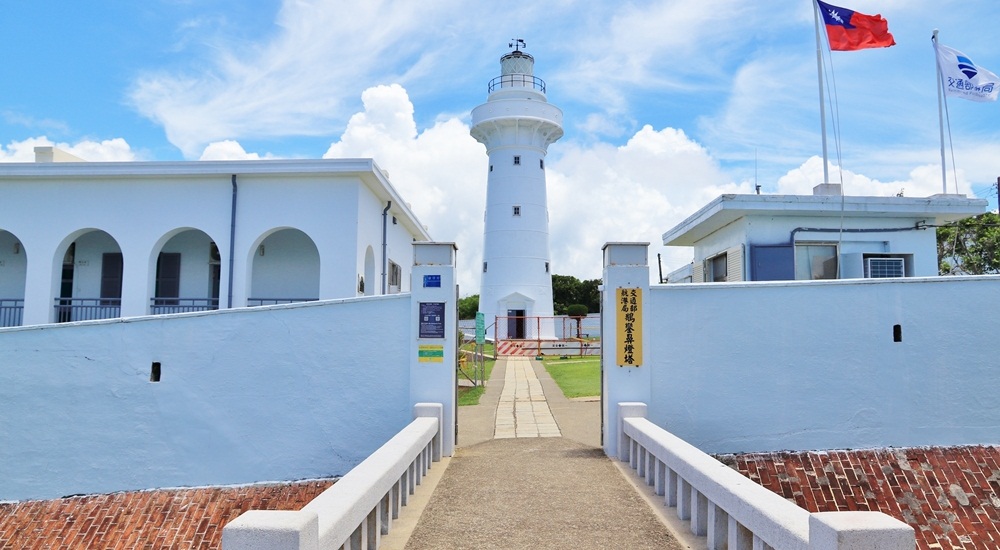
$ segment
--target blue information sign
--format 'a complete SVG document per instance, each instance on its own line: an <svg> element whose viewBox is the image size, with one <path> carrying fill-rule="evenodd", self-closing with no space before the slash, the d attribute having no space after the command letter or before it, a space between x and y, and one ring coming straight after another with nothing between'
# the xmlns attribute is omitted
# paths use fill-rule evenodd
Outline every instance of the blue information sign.
<svg viewBox="0 0 1000 550"><path fill-rule="evenodd" d="M428 288L441 288L441 275L423 275L423 287Z"/></svg>

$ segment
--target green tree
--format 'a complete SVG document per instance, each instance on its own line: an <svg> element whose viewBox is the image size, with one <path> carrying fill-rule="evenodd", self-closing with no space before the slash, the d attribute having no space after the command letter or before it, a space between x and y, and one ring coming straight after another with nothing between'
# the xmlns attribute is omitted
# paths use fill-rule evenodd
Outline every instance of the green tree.
<svg viewBox="0 0 1000 550"><path fill-rule="evenodd" d="M941 275L990 274L1000 273L1000 215L990 212L962 220L937 229L937 236L939 271Z"/></svg>
<svg viewBox="0 0 1000 550"><path fill-rule="evenodd" d="M479 304L479 294L473 295L464 298L460 298L458 302L458 309L459 319L474 319L478 310Z"/></svg>
<svg viewBox="0 0 1000 550"><path fill-rule="evenodd" d="M595 312L600 310L600 294L597 287L602 283L600 279L580 281L577 277L553 274L552 279L554 313L558 315L566 315L568 306L575 304L581 304L587 307L588 311Z"/></svg>

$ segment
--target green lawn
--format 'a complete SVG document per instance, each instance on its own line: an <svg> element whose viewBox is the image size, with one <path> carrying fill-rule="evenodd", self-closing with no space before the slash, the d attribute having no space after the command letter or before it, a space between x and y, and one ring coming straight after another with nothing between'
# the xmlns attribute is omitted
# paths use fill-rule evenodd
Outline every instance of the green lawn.
<svg viewBox="0 0 1000 550"><path fill-rule="evenodd" d="M463 386L458 387L458 406L478 405L481 397L485 390L484 386L469 387ZM489 380L495 361L488 359L485 363L485 371L486 369L485 379ZM471 374L471 364L469 370Z"/></svg>
<svg viewBox="0 0 1000 550"><path fill-rule="evenodd" d="M601 387L600 374L600 358L588 356L578 357L572 356L564 359L545 357L543 363L547 371L561 389L567 398L596 396L600 394Z"/></svg>
<svg viewBox="0 0 1000 550"><path fill-rule="evenodd" d="M481 386L472 387L460 386L458 389L458 406L477 405L482 395L485 391L485 387ZM494 361L488 358L493 356L493 344L487 342L484 346L484 354L487 358L485 365L485 379L489 380L494 364ZM458 375L460 379L476 378L473 370L474 366L471 362L466 364L465 368ZM460 353L463 351L474 351L476 347L474 342L465 342L460 347Z"/></svg>

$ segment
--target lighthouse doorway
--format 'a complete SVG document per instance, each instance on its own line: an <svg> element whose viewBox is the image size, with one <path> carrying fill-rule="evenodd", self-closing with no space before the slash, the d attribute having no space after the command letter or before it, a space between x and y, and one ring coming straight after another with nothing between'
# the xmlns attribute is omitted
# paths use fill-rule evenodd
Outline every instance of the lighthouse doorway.
<svg viewBox="0 0 1000 550"><path fill-rule="evenodd" d="M526 337L525 322L526 310L520 309L507 309L507 323L508 339L525 339Z"/></svg>

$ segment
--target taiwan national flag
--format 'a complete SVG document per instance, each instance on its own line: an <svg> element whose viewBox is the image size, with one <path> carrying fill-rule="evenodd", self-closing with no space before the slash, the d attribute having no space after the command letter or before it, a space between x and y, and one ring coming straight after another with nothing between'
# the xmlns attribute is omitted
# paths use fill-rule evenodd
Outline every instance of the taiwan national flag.
<svg viewBox="0 0 1000 550"><path fill-rule="evenodd" d="M817 0L818 5L825 24L831 50L840 51L850 51L871 48L888 47L896 44L893 37L888 31L888 22L879 15L867 15L833 5Z"/></svg>

